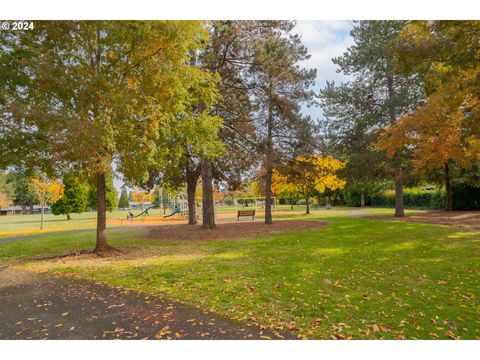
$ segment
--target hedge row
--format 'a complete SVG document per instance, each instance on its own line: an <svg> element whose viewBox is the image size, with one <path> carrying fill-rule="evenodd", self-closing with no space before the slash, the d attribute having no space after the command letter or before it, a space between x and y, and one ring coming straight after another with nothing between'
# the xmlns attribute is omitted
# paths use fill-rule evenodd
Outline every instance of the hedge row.
<svg viewBox="0 0 480 360"><path fill-rule="evenodd" d="M404 189L404 206L407 208L430 209L441 209L445 208L445 195L444 191L432 191L412 189ZM370 206L377 207L395 207L395 193L392 189L381 194L375 194L370 197Z"/></svg>

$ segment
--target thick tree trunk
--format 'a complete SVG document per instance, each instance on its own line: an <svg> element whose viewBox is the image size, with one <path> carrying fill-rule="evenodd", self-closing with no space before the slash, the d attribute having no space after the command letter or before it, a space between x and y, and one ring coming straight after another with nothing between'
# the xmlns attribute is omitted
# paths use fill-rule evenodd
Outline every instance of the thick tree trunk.
<svg viewBox="0 0 480 360"><path fill-rule="evenodd" d="M188 217L188 224L191 225L197 224L196 207L196 198L195 200L196 193L196 189L198 181L199 175L197 169L193 171L187 167L186 176L187 190L188 212L189 216Z"/></svg>
<svg viewBox="0 0 480 360"><path fill-rule="evenodd" d="M362 191L360 194L360 207L363 207L361 208L365 207L365 193Z"/></svg>
<svg viewBox="0 0 480 360"><path fill-rule="evenodd" d="M40 230L43 230L44 228L44 206L45 205L41 204L41 223Z"/></svg>
<svg viewBox="0 0 480 360"><path fill-rule="evenodd" d="M293 199L290 199L291 210L295 209L294 208L294 203Z"/></svg>
<svg viewBox="0 0 480 360"><path fill-rule="evenodd" d="M24 204L20 205L22 206L22 213L23 215L27 214L26 205Z"/></svg>
<svg viewBox="0 0 480 360"><path fill-rule="evenodd" d="M212 162L209 160L204 160L202 164L202 193L203 191L202 197L203 217L202 228L207 229L211 229L215 227L214 201L213 198L213 187L212 183L213 179L212 170Z"/></svg>
<svg viewBox="0 0 480 360"><path fill-rule="evenodd" d="M309 198L310 197L306 197L306 214L310 214Z"/></svg>
<svg viewBox="0 0 480 360"><path fill-rule="evenodd" d="M446 161L444 169L445 173L445 179L446 199L446 210L448 211L452 211L453 207L452 186L451 187L450 174L449 163L447 162Z"/></svg>
<svg viewBox="0 0 480 360"><path fill-rule="evenodd" d="M70 214L67 214L67 220L71 220L71 218Z"/></svg>
<svg viewBox="0 0 480 360"><path fill-rule="evenodd" d="M96 243L95 252L98 253L108 250L106 230L106 195L105 174L97 173L97 226Z"/></svg>
<svg viewBox="0 0 480 360"><path fill-rule="evenodd" d="M34 206L32 201L30 204L30 208L29 212L30 214L34 214Z"/></svg>
<svg viewBox="0 0 480 360"><path fill-rule="evenodd" d="M404 217L404 211L403 190L403 171L401 165L402 164L397 164L395 170L395 217Z"/></svg>

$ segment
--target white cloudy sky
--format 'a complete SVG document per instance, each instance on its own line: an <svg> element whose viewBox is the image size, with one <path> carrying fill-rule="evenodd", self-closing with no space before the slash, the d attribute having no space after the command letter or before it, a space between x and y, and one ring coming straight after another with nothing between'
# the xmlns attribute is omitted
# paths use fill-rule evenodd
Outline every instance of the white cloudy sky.
<svg viewBox="0 0 480 360"><path fill-rule="evenodd" d="M313 68L317 69L317 77L315 87L317 91L324 86L326 81L330 81L334 80L337 82L348 80L345 76L336 72L336 66L332 63L331 59L342 54L347 48L353 44L353 40L350 36L350 31L354 24L350 21L298 21L294 31L301 35L303 44L308 48L311 58L302 65L308 68ZM320 118L322 113L320 108L316 107L314 108L306 109L303 111L314 119ZM123 183L121 179L114 179L115 186L119 191Z"/></svg>

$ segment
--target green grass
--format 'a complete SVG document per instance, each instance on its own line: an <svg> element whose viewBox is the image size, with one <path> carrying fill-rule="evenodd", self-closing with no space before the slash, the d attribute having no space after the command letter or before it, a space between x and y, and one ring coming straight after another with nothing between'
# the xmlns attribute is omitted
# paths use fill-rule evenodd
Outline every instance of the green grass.
<svg viewBox="0 0 480 360"><path fill-rule="evenodd" d="M72 220L67 220L66 215L61 215L45 214L44 221L44 230L40 231L40 214L26 215L22 215L0 216L0 238L10 237L49 232L64 231L83 229L94 228L96 225L96 212L83 212L85 213L71 215ZM125 219L127 212L125 211L115 211L111 212L107 212L107 219Z"/></svg>
<svg viewBox="0 0 480 360"><path fill-rule="evenodd" d="M151 254L138 259L111 261L89 261L50 265L53 270L151 294L158 294L222 314L231 318L274 328L293 328L302 338L329 338L333 335L338 337L374 339L378 338L437 339L455 338L468 339L480 339L480 310L478 298L480 291L480 233L451 227L424 224L361 219L357 217L332 217L325 228L245 240L186 242L168 242ZM93 240L75 233L73 237L48 237L46 247L59 246L55 251L75 245L80 247L93 246ZM144 246L140 229L128 233L109 231L112 245ZM18 243L0 245L1 255L19 253ZM27 245L41 241L37 238L24 240L23 257L29 250ZM320 218L314 215L307 218Z"/></svg>

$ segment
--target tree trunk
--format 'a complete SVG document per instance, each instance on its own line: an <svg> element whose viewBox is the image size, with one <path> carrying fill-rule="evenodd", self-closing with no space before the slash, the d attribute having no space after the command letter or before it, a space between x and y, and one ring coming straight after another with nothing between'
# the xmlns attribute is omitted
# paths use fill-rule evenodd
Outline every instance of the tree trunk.
<svg viewBox="0 0 480 360"><path fill-rule="evenodd" d="M106 195L105 174L101 173L97 173L97 226L96 243L95 252L98 253L108 250L106 230Z"/></svg>
<svg viewBox="0 0 480 360"><path fill-rule="evenodd" d="M290 199L291 210L295 209L294 208L294 204L293 199Z"/></svg>
<svg viewBox="0 0 480 360"><path fill-rule="evenodd" d="M27 214L26 205L24 204L20 205L22 206L22 213L23 215Z"/></svg>
<svg viewBox="0 0 480 360"><path fill-rule="evenodd" d="M360 207L363 207L361 208L365 207L365 193L362 191L360 194Z"/></svg>
<svg viewBox="0 0 480 360"><path fill-rule="evenodd" d="M452 188L450 178L450 174L449 163L447 162L446 161L444 170L445 172L445 179L446 199L446 210L448 211L452 211L453 207L452 190Z"/></svg>
<svg viewBox="0 0 480 360"><path fill-rule="evenodd" d="M202 166L202 197L203 217L202 228L207 229L211 229L215 227L215 220L214 207L213 192L212 179L213 181L212 168L212 162L209 160L204 160Z"/></svg>
<svg viewBox="0 0 480 360"><path fill-rule="evenodd" d="M404 211L403 190L403 173L402 168L400 164L397 164L395 170L395 217L404 217Z"/></svg>
<svg viewBox="0 0 480 360"><path fill-rule="evenodd" d="M32 201L30 204L30 208L29 212L30 214L34 214L34 206Z"/></svg>
<svg viewBox="0 0 480 360"><path fill-rule="evenodd" d="M44 228L44 206L45 205L41 204L41 223L40 230L43 230Z"/></svg>
<svg viewBox="0 0 480 360"><path fill-rule="evenodd" d="M271 186L273 170L271 165L267 165L266 177L265 182L266 189L265 194L266 195L265 200L265 224L272 224L273 220L272 219L272 208L271 210L272 195Z"/></svg>
<svg viewBox="0 0 480 360"><path fill-rule="evenodd" d="M310 214L309 199L308 195L306 198L306 214Z"/></svg>
<svg viewBox="0 0 480 360"><path fill-rule="evenodd" d="M195 200L196 191L199 175L197 170L193 171L189 168L187 168L186 173L187 192L188 210L188 224L191 225L197 224L196 209L196 198Z"/></svg>
<svg viewBox="0 0 480 360"><path fill-rule="evenodd" d="M67 220L71 220L71 218L70 214L67 214Z"/></svg>
<svg viewBox="0 0 480 360"><path fill-rule="evenodd" d="M272 191L271 187L272 183L273 165L273 107L272 100L270 100L269 105L267 123L266 155L266 168L265 191L265 224L273 224L272 216L271 201L272 195ZM270 97L273 93L273 85L270 81Z"/></svg>

